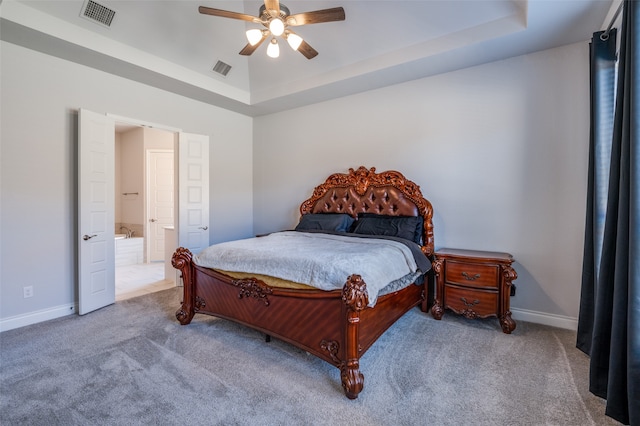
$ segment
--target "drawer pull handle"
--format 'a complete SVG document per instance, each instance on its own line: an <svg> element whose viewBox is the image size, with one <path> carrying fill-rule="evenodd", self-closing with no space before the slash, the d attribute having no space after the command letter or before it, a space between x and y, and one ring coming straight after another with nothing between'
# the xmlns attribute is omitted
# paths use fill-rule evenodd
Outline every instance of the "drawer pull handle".
<svg viewBox="0 0 640 426"><path fill-rule="evenodd" d="M480 278L480 274L475 274L472 276L471 276L466 272L462 272L462 276L464 276L466 280L470 281L474 281L479 278Z"/></svg>
<svg viewBox="0 0 640 426"><path fill-rule="evenodd" d="M481 302L478 300L477 299L470 303L465 299L467 298L461 297L461 301L463 302L465 306L469 307L473 307L473 306L478 304Z"/></svg>

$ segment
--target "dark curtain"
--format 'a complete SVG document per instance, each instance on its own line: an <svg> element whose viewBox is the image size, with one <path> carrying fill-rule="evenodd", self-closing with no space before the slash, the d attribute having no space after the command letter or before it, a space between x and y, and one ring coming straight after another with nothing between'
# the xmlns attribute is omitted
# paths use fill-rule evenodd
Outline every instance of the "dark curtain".
<svg viewBox="0 0 640 426"><path fill-rule="evenodd" d="M590 46L591 112L588 187L587 208L580 308L577 343L578 348L589 354L591 347L598 273L606 208L613 123L616 56L616 29L605 35L604 31L594 33Z"/></svg>
<svg viewBox="0 0 640 426"><path fill-rule="evenodd" d="M577 347L590 355L590 391L607 400L605 414L625 424L640 425L640 160L640 65L638 23L640 9L637 2L626 0L624 4L621 27L618 71L612 136L608 135L607 90L613 91L609 76L615 56L615 33L611 32L607 40L602 40L601 33L595 33L591 46L591 71L592 81L591 132L587 210L580 312L578 328Z"/></svg>

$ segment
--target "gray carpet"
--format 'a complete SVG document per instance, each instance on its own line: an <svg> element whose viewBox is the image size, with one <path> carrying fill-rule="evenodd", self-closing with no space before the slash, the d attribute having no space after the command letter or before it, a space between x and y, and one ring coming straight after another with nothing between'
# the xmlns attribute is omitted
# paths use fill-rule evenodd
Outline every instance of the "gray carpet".
<svg viewBox="0 0 640 426"><path fill-rule="evenodd" d="M222 424L420 425L604 425L617 423L604 416L604 402L587 392L588 358L575 348L575 332L521 322L512 335L502 334L496 320L471 321L447 313L440 322L414 308L381 337L361 360L361 370L365 376L365 387L357 400L348 400L343 394L337 368L276 339L266 344L262 334L224 320L197 315L189 326L180 326L173 315L182 297L176 288L120 302L83 317L72 316L0 333L0 421L3 425Z"/></svg>

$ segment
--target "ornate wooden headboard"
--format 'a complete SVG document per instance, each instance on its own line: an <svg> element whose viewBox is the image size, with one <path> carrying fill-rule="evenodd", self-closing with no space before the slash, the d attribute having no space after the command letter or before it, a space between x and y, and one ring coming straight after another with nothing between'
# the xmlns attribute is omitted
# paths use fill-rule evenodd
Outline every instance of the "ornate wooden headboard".
<svg viewBox="0 0 640 426"><path fill-rule="evenodd" d="M312 196L301 204L300 209L301 214L314 213L347 213L355 218L360 213L371 213L395 216L422 216L424 225L422 251L429 256L434 253L434 238L432 218L433 210L431 203L423 197L419 186L406 178L398 171L388 171L375 174L375 166L370 169L361 166L356 170L350 168L348 174L337 173L328 177L325 182L315 188Z"/></svg>

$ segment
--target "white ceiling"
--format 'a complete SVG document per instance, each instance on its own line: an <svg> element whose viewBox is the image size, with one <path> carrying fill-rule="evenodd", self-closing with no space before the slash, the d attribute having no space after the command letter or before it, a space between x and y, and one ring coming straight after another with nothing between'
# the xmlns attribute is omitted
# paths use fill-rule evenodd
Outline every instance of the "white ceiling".
<svg viewBox="0 0 640 426"><path fill-rule="evenodd" d="M592 32L601 29L611 6L611 0L530 0L362 1L352 0L330 1L283 0L292 14L340 6L345 9L346 21L298 26L295 31L320 53L310 61L281 41L281 56L275 60L266 56L266 42L250 58L237 54L246 43L244 31L259 26L249 22L198 14L199 5L257 16L261 1L162 0L93 0L117 11L110 29L79 16L85 0L0 0L0 36L3 40L149 84L206 102L253 116L271 113L440 73L589 39ZM218 59L233 67L225 78L211 70Z"/></svg>

